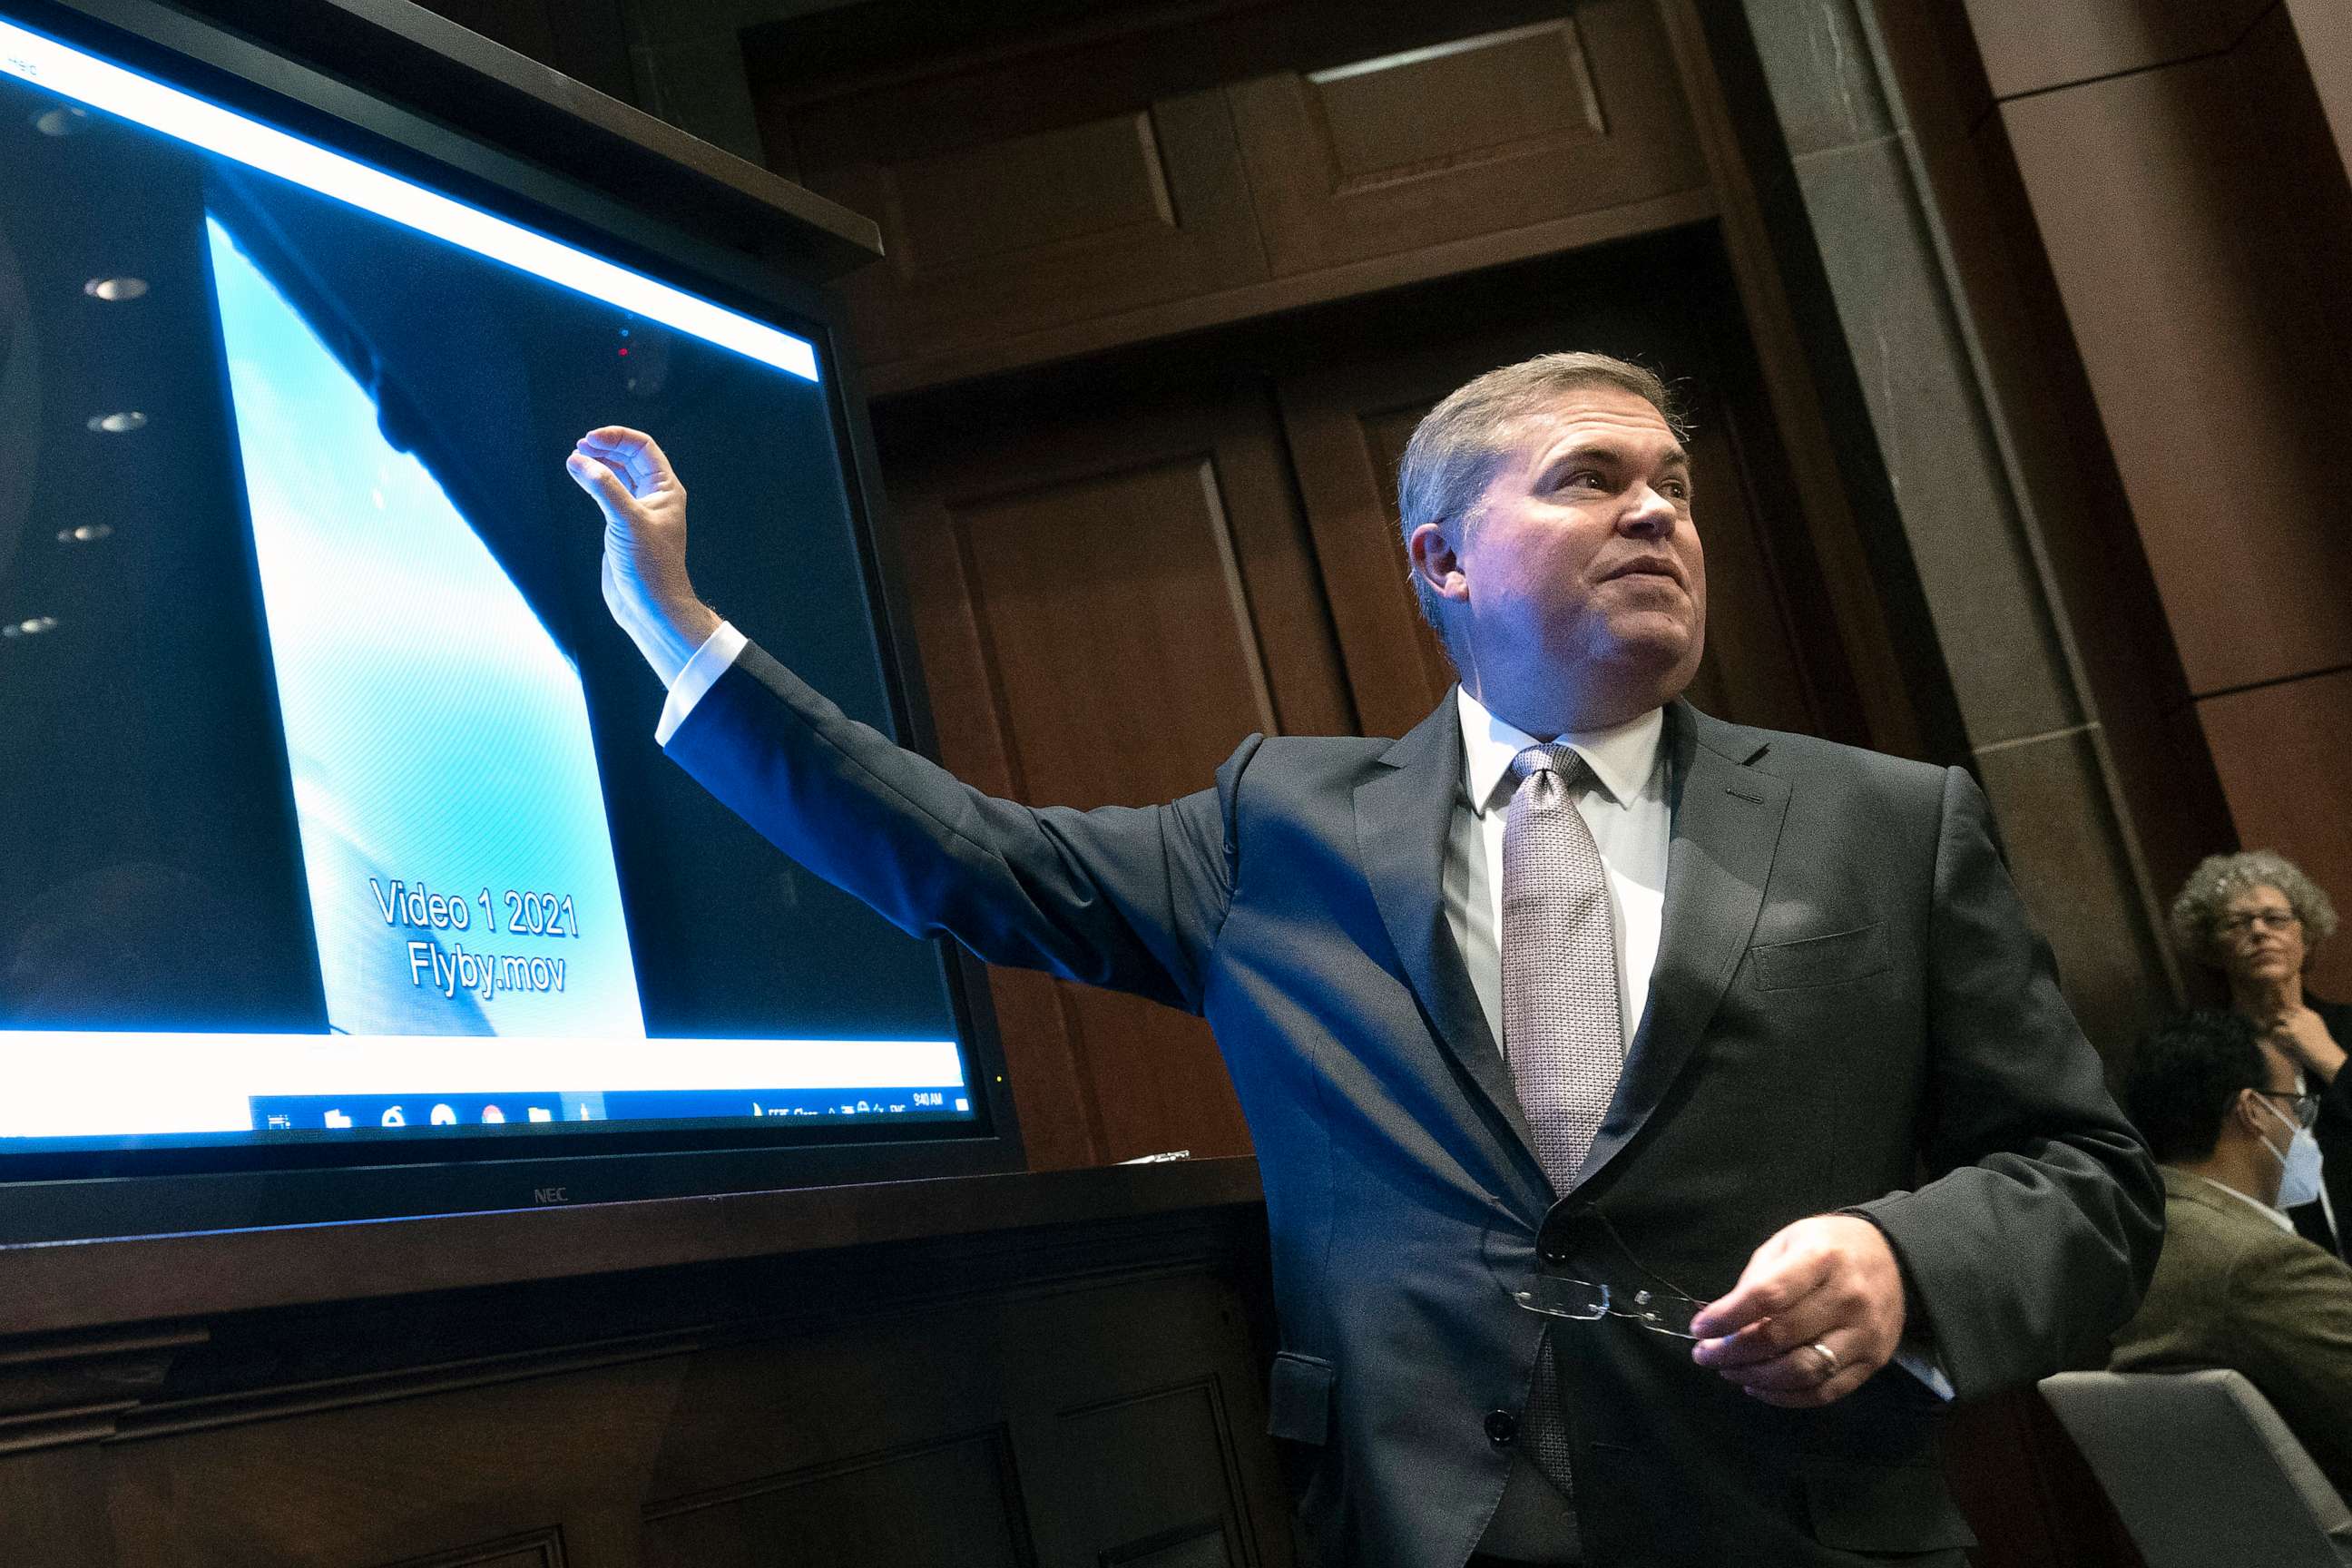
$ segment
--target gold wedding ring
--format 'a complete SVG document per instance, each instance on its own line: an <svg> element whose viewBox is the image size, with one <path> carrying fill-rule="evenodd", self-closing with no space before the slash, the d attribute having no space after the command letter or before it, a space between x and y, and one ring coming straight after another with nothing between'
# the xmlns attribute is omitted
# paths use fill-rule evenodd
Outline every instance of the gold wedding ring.
<svg viewBox="0 0 2352 1568"><path fill-rule="evenodd" d="M1807 1347L1823 1359L1825 1368L1823 1383L1834 1378L1839 1374L1842 1364L1838 1356L1822 1341L1816 1340L1809 1343Z"/></svg>

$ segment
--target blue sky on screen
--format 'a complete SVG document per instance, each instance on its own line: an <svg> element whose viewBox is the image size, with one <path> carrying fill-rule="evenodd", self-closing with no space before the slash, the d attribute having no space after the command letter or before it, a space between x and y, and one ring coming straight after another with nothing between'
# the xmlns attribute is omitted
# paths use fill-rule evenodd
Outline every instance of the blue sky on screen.
<svg viewBox="0 0 2352 1568"><path fill-rule="evenodd" d="M330 1020L339 1033L643 1037L645 1030L580 677L514 584L425 468L384 442L373 402L215 220L207 225L236 419ZM383 908L396 883L461 900L465 925L421 931ZM559 938L511 930L519 905L546 920L546 897L569 902L570 931Z"/></svg>

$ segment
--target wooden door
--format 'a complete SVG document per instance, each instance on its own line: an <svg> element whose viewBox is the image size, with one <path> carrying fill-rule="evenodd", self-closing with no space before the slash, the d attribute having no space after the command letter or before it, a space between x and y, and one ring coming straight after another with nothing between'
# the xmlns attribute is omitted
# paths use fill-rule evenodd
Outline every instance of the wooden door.
<svg viewBox="0 0 2352 1568"><path fill-rule="evenodd" d="M918 643L929 686L942 761L977 786L1035 805L1150 805L1212 785L1215 769L1249 732L1349 733L1357 725L1269 398L1261 385L1201 384L1142 397L1114 391L1108 411L1088 388L1008 409L983 397L879 426ZM1000 969L990 976L1034 1167L1119 1160L1183 1147L1197 1155L1248 1152L1250 1144L1212 1037L1202 1023L1141 1000Z"/></svg>

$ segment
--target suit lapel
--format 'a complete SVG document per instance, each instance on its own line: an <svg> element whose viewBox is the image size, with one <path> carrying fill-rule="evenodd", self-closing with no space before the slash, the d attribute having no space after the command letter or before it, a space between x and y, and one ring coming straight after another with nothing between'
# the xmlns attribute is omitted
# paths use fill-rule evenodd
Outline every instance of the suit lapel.
<svg viewBox="0 0 2352 1568"><path fill-rule="evenodd" d="M1443 882L1448 835L1464 766L1457 708L1451 692L1436 710L1380 758L1381 771L1353 791L1358 852L1379 911L1420 1005L1433 1026L1439 1042L1496 1119L1515 1134L1526 1163L1534 1168L1533 1144L1528 1123L1444 912Z"/></svg>
<svg viewBox="0 0 2352 1568"><path fill-rule="evenodd" d="M1751 733L1706 719L1679 701L1669 708L1667 735L1675 798L1661 934L1647 1006L1612 1104L1578 1180L1584 1185L1637 1135L1678 1076L1719 1005L1753 934L1787 805L1789 788L1784 781L1748 766L1765 748Z"/></svg>

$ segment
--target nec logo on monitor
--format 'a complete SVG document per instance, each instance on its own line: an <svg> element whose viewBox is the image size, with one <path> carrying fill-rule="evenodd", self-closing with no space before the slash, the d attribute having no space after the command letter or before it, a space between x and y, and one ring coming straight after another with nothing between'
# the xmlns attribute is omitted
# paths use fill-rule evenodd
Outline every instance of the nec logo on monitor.
<svg viewBox="0 0 2352 1568"><path fill-rule="evenodd" d="M566 1188L562 1186L533 1188L533 1202L542 1205L567 1203L571 1201L566 1194Z"/></svg>

